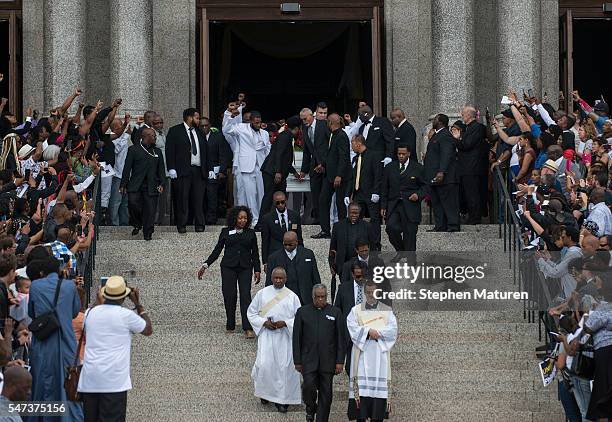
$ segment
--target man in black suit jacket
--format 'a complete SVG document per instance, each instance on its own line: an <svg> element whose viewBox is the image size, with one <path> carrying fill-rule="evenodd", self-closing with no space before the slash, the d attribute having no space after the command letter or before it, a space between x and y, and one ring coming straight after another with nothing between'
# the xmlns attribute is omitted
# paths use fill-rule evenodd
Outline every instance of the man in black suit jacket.
<svg viewBox="0 0 612 422"><path fill-rule="evenodd" d="M339 286L337 294L333 305L338 308L342 312L345 328L346 326L346 320L352 309L356 304L365 302L365 297L363 287L366 280L365 276L366 266L364 262L355 262L350 266L351 281L343 283ZM346 348L346 361L345 368L348 376L350 375L351 355L352 342L347 329L345 334L347 339Z"/></svg>
<svg viewBox="0 0 612 422"><path fill-rule="evenodd" d="M299 213L287 208L286 203L286 195L280 191L274 193L273 200L275 209L264 215L261 220L262 254L262 261L265 265L269 256L276 251L283 249L283 236L290 231L296 232L299 245L303 245L302 230L301 221Z"/></svg>
<svg viewBox="0 0 612 422"><path fill-rule="evenodd" d="M406 145L412 153L412 160L419 161L417 155L416 132L413 126L407 120L404 112L399 107L391 111L391 120L395 128L395 151L399 145Z"/></svg>
<svg viewBox="0 0 612 422"><path fill-rule="evenodd" d="M376 153L385 166L392 161L394 154L395 138L394 133L394 129L390 121L385 117L374 115L370 106L366 105L359 108L358 113L361 124L358 130L359 134L363 135L366 140L366 145L369 150Z"/></svg>
<svg viewBox="0 0 612 422"><path fill-rule="evenodd" d="M351 179L348 184L347 192L344 202L347 207L351 201L360 205L361 209L361 216L363 219L367 208L370 219L370 227L371 233L370 238L374 239L373 250L381 250L381 226L380 203L381 182L383 166L377 154L367 149L363 135L355 135L351 141L352 148L356 155L353 159Z"/></svg>
<svg viewBox="0 0 612 422"><path fill-rule="evenodd" d="M338 114L334 113L329 116L328 122L331 133L327 146L328 148L327 154L324 160L325 177L319 199L319 221L321 228L321 232L311 237L317 239L330 237L330 221L329 216L332 198L334 193L336 194L336 203L339 219L343 219L346 215L346 207L343 200L347 184L350 177L350 164L349 141L347 136L343 129L345 124L342 119Z"/></svg>
<svg viewBox="0 0 612 422"><path fill-rule="evenodd" d="M407 145L399 145L397 151L398 162L394 162L384 169L384 173L381 204L382 213L386 219L386 229L390 242L397 251L416 251L417 234L422 215L421 210L421 202L425 196L426 188L423 172L423 167L416 160L410 159L410 151Z"/></svg>
<svg viewBox="0 0 612 422"><path fill-rule="evenodd" d="M198 129L200 117L198 111L193 108L188 108L183 113L183 123L170 128L166 137L166 156L168 173L173 183L176 227L179 233L185 233L188 220L190 206L195 222L195 232L202 232L205 228L205 220L203 206L206 184L209 175L208 166L206 139L203 133Z"/></svg>
<svg viewBox="0 0 612 422"><path fill-rule="evenodd" d="M293 166L294 156L293 141L299 132L300 121L297 116L291 116L287 121L287 129L280 133L272 145L269 153L264 161L261 169L263 177L264 191L259 215L262 216L270 212L272 205L272 199L273 193L277 191L286 192L287 184L287 175L292 174L300 180L300 176Z"/></svg>
<svg viewBox="0 0 612 422"><path fill-rule="evenodd" d="M468 216L467 224L480 224L482 213L480 207L481 201L480 188L482 176L483 144L486 144L486 128L476 120L477 113L475 108L471 106L465 106L462 110L462 119L466 125L466 131L457 139L456 146L458 151L457 168L462 194L467 206Z"/></svg>
<svg viewBox="0 0 612 422"><path fill-rule="evenodd" d="M293 357L296 370L303 375L303 399L306 406L307 421L313 422L315 412L317 416L317 422L328 422L333 394L332 387L334 375L342 373L347 345L345 319L339 309L327 303L327 288L322 284L313 286L313 304L306 305L299 308L294 319L293 336Z"/></svg>
<svg viewBox="0 0 612 422"><path fill-rule="evenodd" d="M296 232L285 232L283 239L283 249L277 250L268 257L269 266L265 267L271 270L266 272L266 286L271 285L272 281L271 275L273 269L280 266L285 269L287 276L287 280L285 286L293 291L298 297L302 305L308 304L312 303L312 287L321 282L315 256L313 251L307 248L298 245L298 240Z"/></svg>
<svg viewBox="0 0 612 422"><path fill-rule="evenodd" d="M449 232L455 232L460 230L458 188L456 177L456 152L455 141L448 128L448 116L438 113L433 120L433 126L424 162L425 180L429 185L432 205L435 221L434 231Z"/></svg>
<svg viewBox="0 0 612 422"><path fill-rule="evenodd" d="M136 235L142 227L145 240L151 240L154 229L155 216L159 194L163 191L163 186L165 179L165 169L161 150L155 147L156 133L152 128L146 128L141 131L141 138L138 143L129 147L123 170L120 189L122 193L128 193L128 206L130 217L130 222L134 228L132 234Z"/></svg>
<svg viewBox="0 0 612 422"><path fill-rule="evenodd" d="M312 110L305 108L300 113L300 117L303 123L301 130L302 130L304 144L303 149L303 157L300 175L302 179L308 173L310 182L310 193L307 197L310 202L307 208L312 210L314 218L314 224L319 224L319 199L322 186L325 176L325 169L324 165L327 155L330 132L326 120L315 119Z"/></svg>
<svg viewBox="0 0 612 422"><path fill-rule="evenodd" d="M329 263L332 274L338 274L342 280L344 263L356 256L355 247L358 241L367 239L371 247L373 240L371 237L371 231L367 222L360 218L361 211L358 204L350 203L348 209L349 217L343 219L334 224L330 243L329 256Z"/></svg>
<svg viewBox="0 0 612 422"><path fill-rule="evenodd" d="M369 242L365 239L358 239L356 243L355 250L356 256L344 263L342 274L340 281L341 283L350 282L352 278L351 267L354 263L359 262L363 263L365 266L365 278L371 280L373 279L373 272L375 267L384 267L385 265L384 261L379 256L370 253L370 247Z"/></svg>
<svg viewBox="0 0 612 422"><path fill-rule="evenodd" d="M210 120L206 117L200 118L200 129L203 133L206 140L208 168L208 176L206 184L205 205L206 214L205 221L207 225L215 225L217 221L218 195L219 187L227 182L227 176L226 171L231 161L227 153L230 148L221 131L216 129L212 131Z"/></svg>

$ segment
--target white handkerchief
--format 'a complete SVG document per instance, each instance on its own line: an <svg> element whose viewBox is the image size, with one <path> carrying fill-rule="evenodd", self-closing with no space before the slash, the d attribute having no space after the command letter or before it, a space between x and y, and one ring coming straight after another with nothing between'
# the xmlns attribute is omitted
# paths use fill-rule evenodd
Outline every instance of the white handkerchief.
<svg viewBox="0 0 612 422"><path fill-rule="evenodd" d="M330 320L335 321L335 317L328 315L326 315L326 318Z"/></svg>
<svg viewBox="0 0 612 422"><path fill-rule="evenodd" d="M305 262L310 262L313 260L309 258L307 258L306 257Z"/></svg>
<svg viewBox="0 0 612 422"><path fill-rule="evenodd" d="M501 100L501 104L512 104L512 102L507 96L503 96Z"/></svg>
<svg viewBox="0 0 612 422"><path fill-rule="evenodd" d="M214 173L217 174L220 172L220 166L214 166L213 169Z"/></svg>

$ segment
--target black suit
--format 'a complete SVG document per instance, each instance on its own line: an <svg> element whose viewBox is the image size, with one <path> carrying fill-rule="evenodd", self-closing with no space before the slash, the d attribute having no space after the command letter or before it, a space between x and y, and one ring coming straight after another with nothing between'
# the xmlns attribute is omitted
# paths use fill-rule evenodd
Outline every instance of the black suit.
<svg viewBox="0 0 612 422"><path fill-rule="evenodd" d="M425 194L426 183L423 179L423 166L411 158L403 173L400 172L400 162L394 162L385 167L381 203L381 208L386 210L386 231L392 244L396 251L416 251L416 244L418 228L422 217L421 202ZM407 198L417 193L418 201L411 201Z"/></svg>
<svg viewBox="0 0 612 422"><path fill-rule="evenodd" d="M287 274L287 280L285 286L293 291L298 297L302 305L313 303L312 296L312 290L313 286L321 282L314 251L299 245L296 249L296 254L293 260L289 259L284 248L273 253L269 256L266 277L266 286L272 285L272 281L271 277L273 269L277 267L283 267Z"/></svg>
<svg viewBox="0 0 612 422"><path fill-rule="evenodd" d="M251 279L254 272L261 272L256 233L251 229L244 229L240 234L234 229L226 227L221 230L217 244L205 262L209 266L213 264L224 248L226 250L220 264L222 281L222 290L227 320L226 327L229 331L235 329L235 316L237 296L237 283L240 293L240 308L243 331L252 329L247 317L247 310L251 301Z"/></svg>
<svg viewBox="0 0 612 422"><path fill-rule="evenodd" d="M374 116L372 122L365 122L359 129L359 134L363 134L367 125L369 127L366 139L366 147L370 150L377 153L381 160L386 157L394 157L395 137L393 125L386 117Z"/></svg>
<svg viewBox="0 0 612 422"><path fill-rule="evenodd" d="M351 276L349 281L340 284L334 303L334 306L338 308L342 312L344 324L346 328L346 320L352 309L356 305L355 300L355 289L353 276ZM350 377L350 372L352 345L352 341L347 328L345 332L346 342L346 359L345 368L346 372ZM363 292L363 287L361 287L362 292L363 304L365 301L365 296Z"/></svg>
<svg viewBox="0 0 612 422"><path fill-rule="evenodd" d="M175 170L178 177L172 181L174 191L176 227L180 229L185 228L188 222L190 208L195 221L195 226L202 229L206 226L203 207L206 184L208 177L208 168L206 139L203 133L198 128L193 128L194 141L198 144L200 156L200 166L195 166L191 164L192 149L191 140L183 122L170 128L166 137L165 151L168 171Z"/></svg>
<svg viewBox="0 0 612 422"><path fill-rule="evenodd" d="M263 163L261 169L264 187L264 194L259 215L263 215L269 212L272 207L272 202L274 191L280 191L286 193L287 183L287 177L289 173L293 174L297 173L292 164L294 159L293 150L293 134L287 129L279 134L272 145L269 153ZM274 183L275 173L281 173L281 180L279 184Z"/></svg>
<svg viewBox="0 0 612 422"><path fill-rule="evenodd" d="M349 181L346 196L351 198L353 202L359 203L361 210L361 216L363 219L367 208L370 218L370 227L371 233L370 238L374 239L373 250L381 250L381 225L380 204L381 184L383 165L380 161L379 155L367 149L362 154L358 154L353 158L351 180ZM359 189L356 189L358 162L361 155L361 164L359 182ZM372 195L375 194L379 196L378 202L372 202Z"/></svg>
<svg viewBox="0 0 612 422"><path fill-rule="evenodd" d="M447 128L443 128L430 139L427 146L427 150L424 162L425 179L430 186L430 192L435 222L435 230L440 231L458 231L460 227L459 218L458 189L456 175L456 155L455 140L450 132ZM438 172L442 172L444 176L442 183L432 184L431 182Z"/></svg>
<svg viewBox="0 0 612 422"><path fill-rule="evenodd" d="M358 240L367 240L370 244L372 248L373 239L371 237L371 231L369 227L369 223L363 220L359 220L353 226L348 218L345 218L334 224L330 244L330 255L329 253L330 264L342 279L344 264L356 255L355 248L355 242Z"/></svg>
<svg viewBox="0 0 612 422"><path fill-rule="evenodd" d="M319 165L324 165L327 154L330 132L325 120L316 120L312 121L315 126L313 140L310 135L309 126L303 125L301 130L303 135L304 145L301 172L310 175L310 194L309 196L315 220L318 220L319 204L319 198L324 178L324 173L317 173L313 170Z"/></svg>
<svg viewBox="0 0 612 422"><path fill-rule="evenodd" d="M462 197L466 205L469 217L468 224L475 224L480 222L482 213L480 208L481 202L481 197L480 188L482 176L483 145L486 144L486 127L475 120L468 125L461 139L457 142L458 172L461 189Z"/></svg>
<svg viewBox="0 0 612 422"><path fill-rule="evenodd" d="M347 185L350 179L350 174L351 170L350 163L349 142L348 137L343 129L337 129L333 133L328 141L328 148L327 155L324 161L325 173L325 178L323 182L319 200L319 221L322 231L328 233L330 232L330 223L329 216L332 196L336 192L336 203L339 219L343 219L347 215L344 203L344 197ZM334 179L341 176L341 184L336 189L334 186Z"/></svg>
<svg viewBox="0 0 612 422"><path fill-rule="evenodd" d="M417 155L416 136L416 132L413 126L406 120L404 123L395 130L395 149L399 144L408 146L412 159L419 161Z"/></svg>
<svg viewBox="0 0 612 422"><path fill-rule="evenodd" d="M276 251L283 249L283 236L286 231L295 231L297 235L299 245L303 245L301 218L298 212L286 208L287 215L289 223L284 231L276 209L274 209L265 215L260 219L261 223L262 253L262 262L266 263L269 256Z"/></svg>
<svg viewBox="0 0 612 422"><path fill-rule="evenodd" d="M299 308L294 319L293 338L293 357L295 365L302 365L303 385L303 399L306 406L307 413L317 415L317 422L328 422L333 394L332 384L336 364L343 364L345 359L346 335L345 319L339 309L329 304L319 310L311 304Z"/></svg>
<svg viewBox="0 0 612 422"><path fill-rule="evenodd" d="M129 147L125 161L121 181L121 188L126 188L128 193L128 207L131 225L136 228L142 228L145 239L150 237L154 230L155 216L159 194L158 187L163 186L165 181L165 169L161 150L153 146L144 148L139 140L138 143Z"/></svg>
<svg viewBox="0 0 612 422"><path fill-rule="evenodd" d="M205 220L206 224L216 224L217 220L218 196L219 187L227 183L227 177L220 179L219 174L223 174L227 176L226 171L228 166L231 161L227 153L229 146L223 135L220 131L211 131L207 137L206 145L207 149L208 172L213 171L215 167L219 167L219 172L215 179L207 178L206 189L206 215Z"/></svg>

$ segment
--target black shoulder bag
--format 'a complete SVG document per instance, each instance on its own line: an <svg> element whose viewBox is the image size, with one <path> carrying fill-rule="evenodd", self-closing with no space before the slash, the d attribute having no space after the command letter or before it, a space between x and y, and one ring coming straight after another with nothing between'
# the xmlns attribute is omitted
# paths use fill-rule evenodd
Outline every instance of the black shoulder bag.
<svg viewBox="0 0 612 422"><path fill-rule="evenodd" d="M28 328L39 341L45 340L58 330L60 327L59 319L57 315L56 310L60 289L63 279L59 278L55 292L52 310L49 311L37 317L34 314L34 317Z"/></svg>

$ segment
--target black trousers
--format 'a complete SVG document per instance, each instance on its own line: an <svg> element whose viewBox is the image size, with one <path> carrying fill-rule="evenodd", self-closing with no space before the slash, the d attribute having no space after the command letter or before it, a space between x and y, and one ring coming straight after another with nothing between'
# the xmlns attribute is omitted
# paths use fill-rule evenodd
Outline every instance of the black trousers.
<svg viewBox="0 0 612 422"><path fill-rule="evenodd" d="M84 418L85 422L122 422L126 420L127 395L127 391L115 393L82 393L83 401Z"/></svg>
<svg viewBox="0 0 612 422"><path fill-rule="evenodd" d="M153 196L148 193L148 191L142 190L137 192L128 192L128 208L130 223L134 228L142 228L145 237L153 234L157 206L159 195Z"/></svg>
<svg viewBox="0 0 612 422"><path fill-rule="evenodd" d="M443 185L434 185L430 186L430 192L435 222L435 230L441 231L458 230L460 229L459 218L459 209L458 186L457 184L445 184Z"/></svg>
<svg viewBox="0 0 612 422"><path fill-rule="evenodd" d="M170 199L171 191L170 186L169 179L165 179L163 186L164 190L159 196L156 217L156 224L161 225L165 225L168 220L169 222L169 215L171 208L171 197Z"/></svg>
<svg viewBox="0 0 612 422"><path fill-rule="evenodd" d="M370 199L372 198L364 198L357 196L352 200L361 206L361 218L365 218L366 208L370 217L370 223L369 227L370 233L370 238L374 240L374 244L371 245L371 249L377 251L381 251L381 226L380 203L373 203Z"/></svg>
<svg viewBox="0 0 612 422"><path fill-rule="evenodd" d="M238 295L238 289L240 294L240 308L242 327L244 331L253 329L247 317L247 310L251 302L251 283L253 272L253 268L234 268L221 266L222 286L222 291L226 313L226 329L231 330L235 330L236 320L235 314Z"/></svg>
<svg viewBox="0 0 612 422"><path fill-rule="evenodd" d="M312 172L310 176L310 193L309 198L311 201L312 210L314 219L320 224L319 217L319 200L322 188L323 183L326 183L325 174Z"/></svg>
<svg viewBox="0 0 612 422"><path fill-rule="evenodd" d="M316 413L316 422L328 422L333 396L333 373L319 372L303 373L303 400L306 406L306 413L311 414Z"/></svg>
<svg viewBox="0 0 612 422"><path fill-rule="evenodd" d="M218 197L219 185L219 181L216 179L208 179L206 183L205 202L205 208L206 212L205 219L206 224L212 225L216 224L217 220Z"/></svg>
<svg viewBox="0 0 612 422"><path fill-rule="evenodd" d="M263 182L264 186L264 197L263 195L259 216L260 214L260 219L266 214L271 211L272 207L273 195L276 191L282 191L286 196L287 182L286 178L281 178L281 183L277 184L274 183L274 176L267 173L262 173Z"/></svg>
<svg viewBox="0 0 612 422"><path fill-rule="evenodd" d="M464 175L460 177L462 197L465 203L468 216L468 220L467 224L479 224L481 220L481 201L480 184L481 186L480 176L476 175Z"/></svg>
<svg viewBox="0 0 612 422"><path fill-rule="evenodd" d="M391 244L397 252L402 251L416 251L417 234L418 230L418 224L410 221L407 216L406 211L401 203L386 217L386 230Z"/></svg>
<svg viewBox="0 0 612 422"><path fill-rule="evenodd" d="M194 166L190 166L190 174L173 180L173 188L175 192L175 220L177 228L185 228L188 223L190 209L195 221L195 227L205 228L205 222L203 204L204 196L206 188L205 180L203 179L200 167Z"/></svg>
<svg viewBox="0 0 612 422"><path fill-rule="evenodd" d="M319 198L319 223L323 232L329 233L331 232L330 219L329 217L332 197L335 192L336 194L336 203L338 214L338 219L341 220L347 217L347 210L344 204L344 195L346 191L346 183L342 182L338 188L334 188L334 184L325 180L323 183Z"/></svg>

